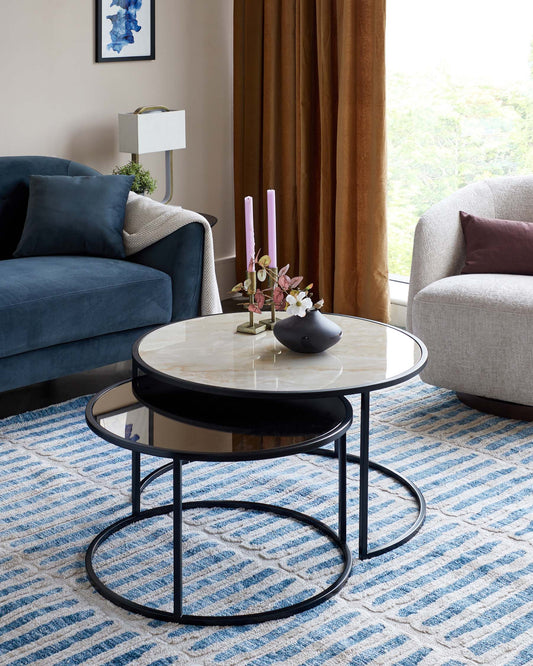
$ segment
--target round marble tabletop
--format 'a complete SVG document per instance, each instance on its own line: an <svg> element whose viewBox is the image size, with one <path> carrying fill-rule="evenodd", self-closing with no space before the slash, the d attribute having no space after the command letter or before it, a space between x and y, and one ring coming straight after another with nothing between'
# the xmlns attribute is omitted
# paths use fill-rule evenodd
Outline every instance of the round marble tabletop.
<svg viewBox="0 0 533 666"><path fill-rule="evenodd" d="M270 330L254 336L236 332L237 325L246 322L248 314L244 312L201 317L169 324L148 333L135 344L133 350L134 366L164 381L192 390L238 396L248 394L293 397L359 393L400 383L420 372L427 361L427 351L422 342L409 333L385 324L360 318L328 314L343 330L342 339L333 348L318 354L304 354L291 351L278 342ZM279 313L280 319L288 315Z"/></svg>

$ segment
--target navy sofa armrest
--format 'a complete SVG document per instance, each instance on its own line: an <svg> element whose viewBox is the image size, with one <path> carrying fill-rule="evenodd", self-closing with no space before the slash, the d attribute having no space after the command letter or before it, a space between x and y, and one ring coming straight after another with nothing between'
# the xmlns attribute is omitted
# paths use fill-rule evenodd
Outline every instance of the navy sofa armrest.
<svg viewBox="0 0 533 666"><path fill-rule="evenodd" d="M204 240L204 229L202 223L192 222L183 226L159 241L128 257L130 261L152 267L168 274L172 281L172 322L199 316L200 312L203 266Z"/></svg>

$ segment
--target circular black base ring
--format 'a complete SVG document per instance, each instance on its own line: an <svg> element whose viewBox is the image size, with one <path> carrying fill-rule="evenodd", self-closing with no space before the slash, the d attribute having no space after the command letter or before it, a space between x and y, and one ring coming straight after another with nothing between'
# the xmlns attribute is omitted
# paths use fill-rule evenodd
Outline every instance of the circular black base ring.
<svg viewBox="0 0 533 666"><path fill-rule="evenodd" d="M380 472L386 476L397 480L401 485L407 489L417 504L418 509L418 513L416 518L412 525L398 538L382 546L370 550L362 557L360 553L360 559L369 559L378 556L394 549L404 544L416 535L424 523L426 515L426 504L425 499L421 491L415 484L399 473L379 463L369 460L369 468ZM310 452L313 455L319 455L332 458L336 458L336 451L329 449L318 449ZM347 461L360 464L360 460L359 456L352 454L347 454Z"/></svg>
<svg viewBox="0 0 533 666"><path fill-rule="evenodd" d="M284 507L248 501L219 501L204 500L183 503L183 510L198 508L236 508L267 512L290 518L313 527L327 537L340 551L344 564L343 570L335 581L324 590L303 601L273 610L250 614L232 615L199 615L179 614L154 608L134 602L116 593L103 583L93 569L93 557L100 546L111 536L130 524L159 515L171 513L174 505L166 505L146 510L119 520L107 527L94 538L86 552L85 563L89 579L98 592L113 603L129 611L160 620L196 625L240 625L263 622L287 617L305 611L322 603L337 593L347 581L352 567L352 556L349 548L332 529L320 521L310 516Z"/></svg>

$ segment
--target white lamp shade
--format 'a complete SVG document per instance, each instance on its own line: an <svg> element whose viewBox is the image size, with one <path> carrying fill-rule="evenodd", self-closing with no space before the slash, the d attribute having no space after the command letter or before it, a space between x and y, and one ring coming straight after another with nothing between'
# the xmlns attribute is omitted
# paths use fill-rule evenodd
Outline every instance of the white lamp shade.
<svg viewBox="0 0 533 666"><path fill-rule="evenodd" d="M178 111L157 111L139 114L133 113L119 114L119 152L140 154L186 148L185 121L185 110Z"/></svg>

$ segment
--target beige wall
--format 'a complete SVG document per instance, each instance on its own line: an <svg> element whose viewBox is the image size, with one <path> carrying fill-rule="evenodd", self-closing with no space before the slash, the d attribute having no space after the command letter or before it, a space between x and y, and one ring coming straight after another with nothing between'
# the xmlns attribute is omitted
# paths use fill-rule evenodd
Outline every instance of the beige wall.
<svg viewBox="0 0 533 666"><path fill-rule="evenodd" d="M214 229L215 249L219 279L223 291L233 283L233 260L226 258L234 256L234 227L232 146L232 0L156 0L156 61L94 63L94 0L18 0L2 3L2 18L0 24L0 57L2 64L2 79L0 113L0 155L42 154L70 158L109 174L114 165L126 162L130 156L118 152L117 113L132 111L140 105L161 104L173 109L186 109L187 149L174 151L174 195L172 203L218 216L219 222ZM141 159L159 180L160 186L153 198L162 198L164 187L164 155L156 154Z"/></svg>

